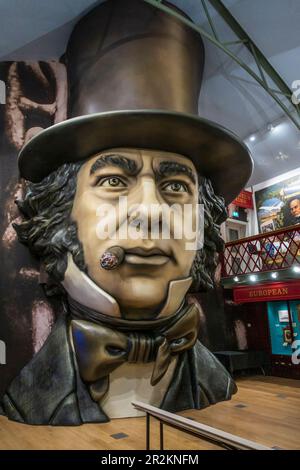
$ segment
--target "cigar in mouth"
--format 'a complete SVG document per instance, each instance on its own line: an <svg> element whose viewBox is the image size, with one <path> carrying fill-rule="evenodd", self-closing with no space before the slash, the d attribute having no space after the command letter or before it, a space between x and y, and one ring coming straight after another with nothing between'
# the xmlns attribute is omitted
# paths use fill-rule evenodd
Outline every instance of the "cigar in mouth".
<svg viewBox="0 0 300 470"><path fill-rule="evenodd" d="M124 249L118 246L114 246L103 253L100 259L100 264L101 268L108 270L112 270L117 268L124 261L125 253Z"/></svg>

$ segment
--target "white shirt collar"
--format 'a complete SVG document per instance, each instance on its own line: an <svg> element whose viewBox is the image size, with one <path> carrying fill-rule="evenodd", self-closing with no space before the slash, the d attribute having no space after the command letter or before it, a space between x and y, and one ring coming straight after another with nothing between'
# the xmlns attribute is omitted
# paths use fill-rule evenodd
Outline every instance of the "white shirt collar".
<svg viewBox="0 0 300 470"><path fill-rule="evenodd" d="M74 263L72 255L68 253L68 264L62 284L66 291L74 300L91 309L99 312L105 315L121 318L121 312L118 302L109 294L97 285L82 271ZM192 283L192 276L186 278L170 281L168 288L168 292L164 305L157 318L165 317L174 314L180 307L186 294Z"/></svg>

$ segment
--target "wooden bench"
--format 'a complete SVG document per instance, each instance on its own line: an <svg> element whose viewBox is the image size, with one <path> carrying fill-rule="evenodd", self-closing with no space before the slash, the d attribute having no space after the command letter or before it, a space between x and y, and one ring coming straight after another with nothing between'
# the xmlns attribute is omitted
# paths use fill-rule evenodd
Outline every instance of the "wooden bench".
<svg viewBox="0 0 300 470"><path fill-rule="evenodd" d="M242 351L214 351L213 353L228 371L232 376L235 371L247 370L254 369L260 369L265 376L265 368L269 369L270 361L267 353L264 351L240 350Z"/></svg>

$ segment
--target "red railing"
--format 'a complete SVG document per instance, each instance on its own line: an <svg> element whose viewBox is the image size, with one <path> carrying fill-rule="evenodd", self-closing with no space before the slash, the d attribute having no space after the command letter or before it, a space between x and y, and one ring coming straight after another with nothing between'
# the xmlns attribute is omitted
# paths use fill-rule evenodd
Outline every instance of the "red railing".
<svg viewBox="0 0 300 470"><path fill-rule="evenodd" d="M276 270L288 268L295 265L300 265L300 224L282 229L245 238L231 242L226 243L224 253L222 259L222 277L228 277L246 274Z"/></svg>

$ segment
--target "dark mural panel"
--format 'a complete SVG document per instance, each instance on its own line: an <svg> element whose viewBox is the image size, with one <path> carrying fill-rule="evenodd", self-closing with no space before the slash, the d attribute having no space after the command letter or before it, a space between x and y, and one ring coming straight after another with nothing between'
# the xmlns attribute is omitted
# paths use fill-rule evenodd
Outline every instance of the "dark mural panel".
<svg viewBox="0 0 300 470"><path fill-rule="evenodd" d="M43 290L39 284L39 263L18 240L12 224L18 222L21 216L15 203L22 193L24 183L18 178L17 159L18 151L27 139L37 131L52 124L57 117L58 113L56 103L57 87L54 63L36 63L28 64L21 62L8 62L0 64L0 78L6 85L6 104L0 104L0 206L1 210L0 229L0 340L5 343L6 353L6 364L0 364L0 397L13 378L40 348L49 333L54 320L54 311L60 311L58 302L45 296Z"/></svg>

